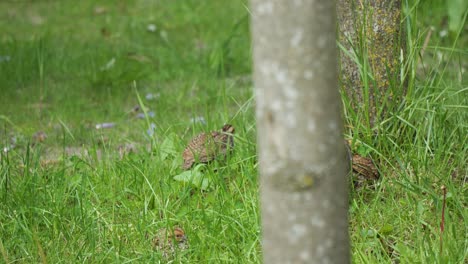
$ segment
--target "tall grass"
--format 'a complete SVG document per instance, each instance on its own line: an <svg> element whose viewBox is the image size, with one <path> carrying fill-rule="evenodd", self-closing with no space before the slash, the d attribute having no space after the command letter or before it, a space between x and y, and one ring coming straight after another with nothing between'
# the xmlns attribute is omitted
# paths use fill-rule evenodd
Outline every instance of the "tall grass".
<svg viewBox="0 0 468 264"><path fill-rule="evenodd" d="M169 260L153 249L152 238L160 228L180 226L187 232L190 248L178 253L170 261L186 263L261 262L255 123L253 109L248 13L243 2L191 1L176 4L171 1L123 3L117 4L113 1L66 1L0 4L0 24L0 56L10 56L8 61L0 61L0 147L9 149L0 156L0 259L5 263L110 262L164 262ZM360 131L353 131L356 150L371 156L378 164L382 177L375 187L353 191L350 207L353 263L463 263L466 259L466 229L467 122L467 92L463 69L468 54L463 48L468 39L460 31L444 38L433 34L422 58L418 57L429 27L438 23L432 21L427 12L444 12L441 1L430 4L418 2L406 7L408 56L400 67L408 79L408 94L378 126L379 134L361 124L362 115L346 110L346 121ZM214 163L205 167L202 176L209 184L206 188L174 178L181 173L181 152L190 138L200 132L219 129L226 122L236 127L235 151L227 162ZM439 251L442 198L441 185L448 189L443 250ZM33 134L42 129L49 137L42 143L34 142ZM131 111L135 105L145 106L144 119L137 118ZM96 130L96 124L113 121L115 128ZM156 31L147 30L150 23L156 25Z"/></svg>

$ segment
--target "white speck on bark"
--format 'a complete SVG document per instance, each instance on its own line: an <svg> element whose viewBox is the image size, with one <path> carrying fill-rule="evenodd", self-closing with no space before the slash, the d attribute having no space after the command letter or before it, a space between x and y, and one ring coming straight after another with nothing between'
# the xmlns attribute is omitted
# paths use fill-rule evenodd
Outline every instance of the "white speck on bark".
<svg viewBox="0 0 468 264"><path fill-rule="evenodd" d="M294 222L297 218L297 216L293 213L289 214L288 215L288 220L292 222Z"/></svg>
<svg viewBox="0 0 468 264"><path fill-rule="evenodd" d="M308 131L313 133L313 131L314 133L316 129L316 125L315 120L309 119L307 123L307 127Z"/></svg>
<svg viewBox="0 0 468 264"><path fill-rule="evenodd" d="M299 224L293 224L290 229L288 233L288 239L290 243L295 244L299 241L300 241L302 237L306 234L307 229L306 226Z"/></svg>
<svg viewBox="0 0 468 264"><path fill-rule="evenodd" d="M314 77L314 72L309 70L305 70L307 71L304 71L304 75L303 75L306 80L312 80Z"/></svg>
<svg viewBox="0 0 468 264"><path fill-rule="evenodd" d="M327 248L332 248L334 243L333 240L329 239L327 239L324 244Z"/></svg>
<svg viewBox="0 0 468 264"><path fill-rule="evenodd" d="M322 49L323 47L324 49L327 45L328 41L326 36L319 36L317 40L317 46Z"/></svg>
<svg viewBox="0 0 468 264"><path fill-rule="evenodd" d="M297 6L302 6L303 2L302 0L294 0L294 4Z"/></svg>
<svg viewBox="0 0 468 264"><path fill-rule="evenodd" d="M298 93L296 89L293 87L287 87L285 90L284 88L284 92L287 98L292 99L296 99L298 97Z"/></svg>
<svg viewBox="0 0 468 264"><path fill-rule="evenodd" d="M299 30L296 30L293 36L290 41L291 46L296 48L297 47L298 47L301 42L303 38L303 33L302 29L297 29Z"/></svg>
<svg viewBox="0 0 468 264"><path fill-rule="evenodd" d="M323 64L320 60L316 60L312 62L312 68L318 70L320 72L321 69Z"/></svg>
<svg viewBox="0 0 468 264"><path fill-rule="evenodd" d="M290 114L286 120L286 126L292 128L296 127L296 116L293 114L291 114L291 116Z"/></svg>
<svg viewBox="0 0 468 264"><path fill-rule="evenodd" d="M276 100L271 103L271 108L273 111L278 113L279 111L279 114L282 110L282 102L280 100Z"/></svg>
<svg viewBox="0 0 468 264"><path fill-rule="evenodd" d="M277 173L279 171L285 168L285 162L281 159L275 159L274 162L271 162L272 166L270 166L267 168L265 168L265 174L268 175L273 175ZM278 152L279 156L285 156L285 154L281 152Z"/></svg>
<svg viewBox="0 0 468 264"><path fill-rule="evenodd" d="M269 76L271 73L272 64L267 61L266 61L259 66L259 70L262 75Z"/></svg>
<svg viewBox="0 0 468 264"><path fill-rule="evenodd" d="M329 207L330 207L331 204L329 200L325 199L323 199L321 204L322 206L322 208L327 209Z"/></svg>
<svg viewBox="0 0 468 264"><path fill-rule="evenodd" d="M323 153L327 150L327 146L325 144L321 143L319 145L318 143L318 148L319 152Z"/></svg>
<svg viewBox="0 0 468 264"><path fill-rule="evenodd" d="M310 256L310 255L307 249L303 251L302 251L299 256L300 256L301 260L304 260L305 261L309 260Z"/></svg>
<svg viewBox="0 0 468 264"><path fill-rule="evenodd" d="M322 259L322 263L330 263L330 261L327 257L328 255L327 253L331 250L333 249L333 241L329 239L327 239L320 245L316 248L316 253L319 258Z"/></svg>
<svg viewBox="0 0 468 264"><path fill-rule="evenodd" d="M300 193L294 193L292 197L292 200L297 202L298 201L302 200L300 199L302 198Z"/></svg>
<svg viewBox="0 0 468 264"><path fill-rule="evenodd" d="M336 131L338 129L338 125L333 121L330 121L328 124L329 129L333 131Z"/></svg>
<svg viewBox="0 0 468 264"><path fill-rule="evenodd" d="M325 252L325 247L321 245L318 245L316 249L316 254L319 256L323 256Z"/></svg>
<svg viewBox="0 0 468 264"><path fill-rule="evenodd" d="M299 163L302 161L300 152L294 150L294 149L290 149L290 152L291 158L294 162ZM297 148L295 147L296 150Z"/></svg>
<svg viewBox="0 0 468 264"><path fill-rule="evenodd" d="M265 14L269 14L273 13L274 7L273 3L271 2L265 1L257 6L257 13L263 15Z"/></svg>
<svg viewBox="0 0 468 264"><path fill-rule="evenodd" d="M311 219L311 224L316 227L318 228L322 228L326 225L325 224L324 220L319 217L314 215Z"/></svg>
<svg viewBox="0 0 468 264"><path fill-rule="evenodd" d="M275 208L277 207L270 205L266 207L266 210L270 213L271 213L275 212Z"/></svg>
<svg viewBox="0 0 468 264"><path fill-rule="evenodd" d="M294 109L295 105L296 105L294 101L293 100L289 100L285 103L286 109Z"/></svg>
<svg viewBox="0 0 468 264"><path fill-rule="evenodd" d="M257 115L257 119L262 119L263 117L263 110L265 107L265 99L262 97L264 96L263 91L264 90L259 87L258 86L255 90L255 100L257 104L257 109L256 113Z"/></svg>
<svg viewBox="0 0 468 264"><path fill-rule="evenodd" d="M275 77L277 82L283 85L287 83L287 81L286 72L278 69L276 69L277 71Z"/></svg>
<svg viewBox="0 0 468 264"><path fill-rule="evenodd" d="M259 39L259 43L264 44L262 45L266 45L268 43L268 39L264 38L265 37L260 37Z"/></svg>

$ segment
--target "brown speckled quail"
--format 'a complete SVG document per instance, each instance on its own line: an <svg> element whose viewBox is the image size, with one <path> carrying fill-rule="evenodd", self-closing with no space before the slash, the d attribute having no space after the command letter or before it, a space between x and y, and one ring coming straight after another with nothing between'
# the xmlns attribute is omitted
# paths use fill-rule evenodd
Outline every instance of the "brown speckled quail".
<svg viewBox="0 0 468 264"><path fill-rule="evenodd" d="M39 132L34 133L32 137L32 141L31 145L34 146L40 144L38 143L42 143L47 139L47 135L46 133L42 131L37 131Z"/></svg>
<svg viewBox="0 0 468 264"><path fill-rule="evenodd" d="M188 248L188 243L187 238L183 229L179 227L176 227L172 230L165 228L159 229L157 233L153 239L153 248L158 251L160 251L163 257L168 257L172 255L177 246L179 250L184 250Z"/></svg>
<svg viewBox="0 0 468 264"><path fill-rule="evenodd" d="M370 158L363 157L358 154L353 154L352 161L352 166L353 172L357 173L356 174L360 175L369 180L377 180L379 177L379 173L373 162Z"/></svg>
<svg viewBox="0 0 468 264"><path fill-rule="evenodd" d="M221 158L226 156L228 152L232 151L234 146L234 142L233 133L236 131L232 125L227 124L223 126L221 131L214 131L207 133L202 133L192 139L188 145L185 149L183 153L183 159L184 161L182 167L184 170L188 170L196 163L207 163L218 158Z"/></svg>
<svg viewBox="0 0 468 264"><path fill-rule="evenodd" d="M352 153L349 144L350 143L345 141L349 159L350 158L353 175L353 182L355 187L361 187L365 182L378 180L380 176L379 172L371 158L363 157L356 153Z"/></svg>

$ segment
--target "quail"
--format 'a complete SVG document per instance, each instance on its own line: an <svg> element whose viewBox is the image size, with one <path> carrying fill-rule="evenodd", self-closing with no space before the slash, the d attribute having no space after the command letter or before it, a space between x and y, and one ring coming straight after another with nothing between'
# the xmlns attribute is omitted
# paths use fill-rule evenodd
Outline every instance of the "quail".
<svg viewBox="0 0 468 264"><path fill-rule="evenodd" d="M42 131L37 131L39 132L34 133L32 137L32 144L33 146L43 142L47 139L47 135L46 133Z"/></svg>
<svg viewBox="0 0 468 264"><path fill-rule="evenodd" d="M193 138L185 149L183 153L183 162L182 167L185 171L189 169L196 163L207 163L214 160L218 158L224 158L227 154L233 150L234 144L234 139L233 135L235 131L234 126L227 124L222 127L221 131L214 131L207 133L202 133Z"/></svg>
<svg viewBox="0 0 468 264"><path fill-rule="evenodd" d="M370 158L363 157L358 154L354 154L353 157L352 161L353 161L352 167L355 172L364 176L369 179L375 180L379 178L379 173L373 162Z"/></svg>
<svg viewBox="0 0 468 264"><path fill-rule="evenodd" d="M372 159L362 156L356 153L352 153L348 142L345 142L347 151L348 152L348 156L351 162L352 171L354 175L353 181L356 188L357 187L361 186L364 182L369 181L377 180L380 176L378 170L375 165Z"/></svg>
<svg viewBox="0 0 468 264"><path fill-rule="evenodd" d="M160 251L163 257L168 257L172 255L175 251L176 247L180 250L184 250L188 248L188 242L187 238L183 229L179 227L174 227L176 228L172 229L163 228L159 229L157 233L153 239L153 248L158 251Z"/></svg>

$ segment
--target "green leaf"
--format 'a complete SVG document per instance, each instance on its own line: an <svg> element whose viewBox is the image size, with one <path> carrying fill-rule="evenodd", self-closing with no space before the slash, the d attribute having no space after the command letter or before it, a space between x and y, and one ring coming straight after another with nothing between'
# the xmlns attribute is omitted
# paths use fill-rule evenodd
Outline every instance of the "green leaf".
<svg viewBox="0 0 468 264"><path fill-rule="evenodd" d="M161 159L163 160L169 156L169 155L174 156L178 155L177 154L177 151L174 144L176 137L176 135L172 133L167 137L165 139L161 145L160 146Z"/></svg>
<svg viewBox="0 0 468 264"><path fill-rule="evenodd" d="M467 12L468 5L468 1L464 0L450 0L446 2L447 4L448 13L449 21L449 30L452 32L457 32L461 26L462 26L464 13Z"/></svg>
<svg viewBox="0 0 468 264"><path fill-rule="evenodd" d="M208 190L210 185L210 179L205 176L201 171L201 168L205 166L204 164L200 164L191 170L182 172L182 173L175 176L174 177L175 180L178 181L190 183L199 188L203 190Z"/></svg>
<svg viewBox="0 0 468 264"><path fill-rule="evenodd" d="M369 148L362 144L360 145L359 145L357 149L357 153L361 156L365 157L369 155L368 154L372 151Z"/></svg>
<svg viewBox="0 0 468 264"><path fill-rule="evenodd" d="M386 236L384 235L388 235L392 233L393 231L393 226L389 224L385 224L380 228L379 232L380 234Z"/></svg>

